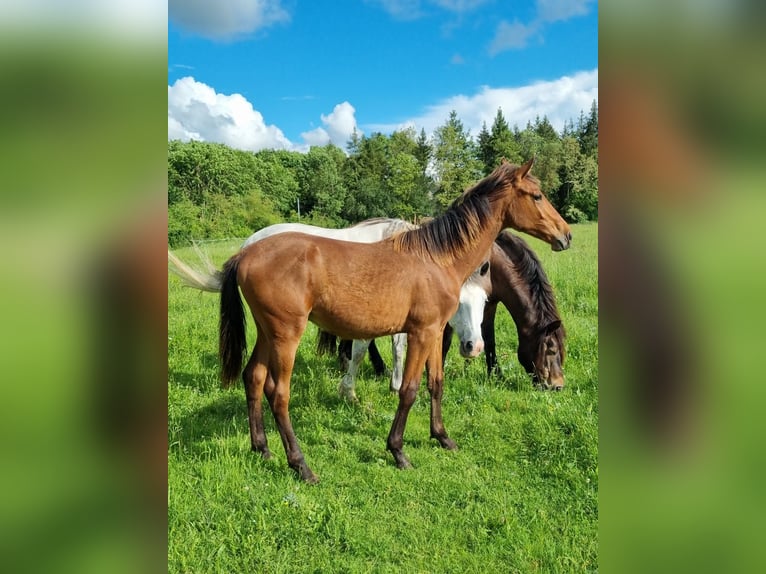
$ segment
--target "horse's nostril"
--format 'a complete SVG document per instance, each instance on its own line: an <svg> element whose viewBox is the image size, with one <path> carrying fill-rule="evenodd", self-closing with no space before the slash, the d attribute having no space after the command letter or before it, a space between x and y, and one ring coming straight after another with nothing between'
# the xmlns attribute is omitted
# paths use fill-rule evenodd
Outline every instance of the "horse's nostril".
<svg viewBox="0 0 766 574"><path fill-rule="evenodd" d="M465 347L468 352L471 352L473 349L473 344L470 340L465 343Z"/></svg>

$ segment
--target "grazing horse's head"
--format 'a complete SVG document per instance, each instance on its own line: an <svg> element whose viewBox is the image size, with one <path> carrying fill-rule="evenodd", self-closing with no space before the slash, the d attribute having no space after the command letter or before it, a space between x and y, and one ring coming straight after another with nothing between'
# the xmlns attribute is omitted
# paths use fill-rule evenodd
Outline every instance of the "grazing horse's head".
<svg viewBox="0 0 766 574"><path fill-rule="evenodd" d="M549 243L553 251L561 251L569 248L572 240L570 227L544 195L541 189L539 180L530 175L534 157L520 167L514 167L505 160L492 174L501 179L502 183L513 188L513 194L506 213L506 226L519 230Z"/></svg>
<svg viewBox="0 0 766 574"><path fill-rule="evenodd" d="M517 355L520 362L527 372L532 375L533 383L546 390L562 390L564 383L563 364L565 353L563 341L563 327L560 320L554 320L543 327L539 327L528 337L520 337Z"/></svg>
<svg viewBox="0 0 766 574"><path fill-rule="evenodd" d="M449 319L449 323L456 332L460 342L460 354L465 358L473 358L479 355L484 348L484 343L481 330L484 309L491 287L490 274L490 262L486 261L466 280L461 289L459 306L457 311L453 317Z"/></svg>

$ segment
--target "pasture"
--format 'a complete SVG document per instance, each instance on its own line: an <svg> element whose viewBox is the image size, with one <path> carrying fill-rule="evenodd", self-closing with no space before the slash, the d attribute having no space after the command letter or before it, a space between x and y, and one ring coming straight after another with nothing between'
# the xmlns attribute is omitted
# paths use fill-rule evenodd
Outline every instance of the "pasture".
<svg viewBox="0 0 766 574"><path fill-rule="evenodd" d="M444 422L460 450L447 452L429 437L429 400L425 383L410 414L404 437L405 447L415 469L399 471L385 445L398 399L389 393L387 379L374 377L369 361L361 368L357 386L358 406L338 398L337 387L342 375L334 358L315 355L316 327L310 325L299 347L293 379L290 413L307 461L322 480L318 485L306 485L290 470L269 410L265 412L267 434L274 457L267 462L251 451L244 392L240 383L222 391L218 372L218 296L183 287L173 274L168 281L168 572L585 572L597 570L598 420L598 373L597 224L572 225L573 243L570 250L554 254L545 243L524 235L542 261L554 290L567 333L564 391L556 393L535 390L515 357L516 331L509 314L501 307L496 319L498 358L504 373L502 378L487 378L483 356L466 364L453 345L445 367ZM204 244L217 266L237 250L240 241ZM377 344L387 364L391 365L389 338ZM248 314L248 345L251 350L256 331ZM192 249L180 249L177 255L194 263Z"/></svg>

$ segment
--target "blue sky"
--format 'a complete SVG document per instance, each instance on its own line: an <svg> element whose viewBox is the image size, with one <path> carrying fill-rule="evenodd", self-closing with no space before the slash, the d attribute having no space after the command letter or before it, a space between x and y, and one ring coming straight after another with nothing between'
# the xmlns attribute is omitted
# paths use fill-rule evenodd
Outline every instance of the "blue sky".
<svg viewBox="0 0 766 574"><path fill-rule="evenodd" d="M474 137L484 121L490 126L499 106L509 122L522 128L537 115L547 115L557 129L598 100L597 3L592 0L540 0L523 2L499 0L170 0L168 39L168 137L221 142L242 149L284 148L302 150L331 141L343 148L353 128L367 135L379 130L385 134L410 125L430 133L445 121L453 108Z"/></svg>

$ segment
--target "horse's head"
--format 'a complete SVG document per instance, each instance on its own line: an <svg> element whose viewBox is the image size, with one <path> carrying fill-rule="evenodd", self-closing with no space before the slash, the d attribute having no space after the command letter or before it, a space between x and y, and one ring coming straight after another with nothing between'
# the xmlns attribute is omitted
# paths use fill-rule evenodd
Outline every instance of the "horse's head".
<svg viewBox="0 0 766 574"><path fill-rule="evenodd" d="M479 355L484 347L484 342L482 337L481 328L483 313L488 294L491 290L490 271L490 261L484 261L480 267L471 275L461 287L459 307L454 316L449 320L449 324L454 328L460 342L460 354L466 358L473 358Z"/></svg>
<svg viewBox="0 0 766 574"><path fill-rule="evenodd" d="M548 200L540 188L540 181L530 175L530 171L534 162L534 157L521 166L515 168L505 161L496 170L503 174L502 178L503 184L510 188L510 199L506 211L505 226L527 233L550 244L553 251L561 251L569 248L572 240L570 227Z"/></svg>
<svg viewBox="0 0 766 574"><path fill-rule="evenodd" d="M527 372L532 375L534 384L546 390L561 390L564 385L564 376L562 368L565 356L563 340L563 328L560 320L556 320L543 327L538 329L528 336L519 336L518 359Z"/></svg>

